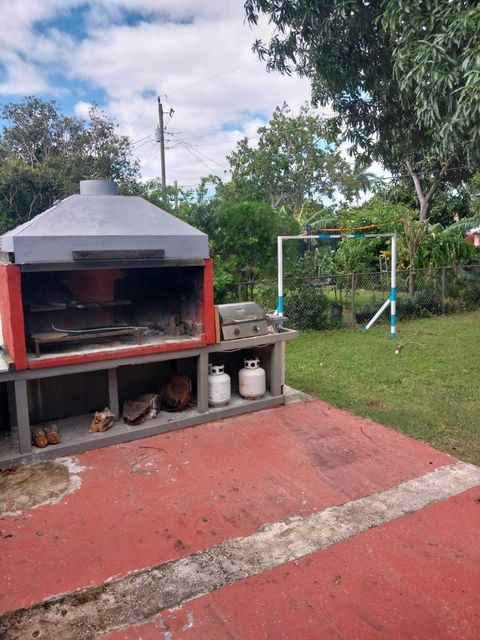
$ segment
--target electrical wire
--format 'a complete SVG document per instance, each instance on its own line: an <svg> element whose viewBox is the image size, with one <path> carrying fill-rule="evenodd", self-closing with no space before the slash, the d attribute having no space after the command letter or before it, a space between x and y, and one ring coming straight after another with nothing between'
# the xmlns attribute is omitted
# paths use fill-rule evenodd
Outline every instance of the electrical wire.
<svg viewBox="0 0 480 640"><path fill-rule="evenodd" d="M183 145L186 151L190 153L197 161L201 163L205 166L217 177L221 180L222 179L216 172L215 174L215 169L214 169L203 160L194 153L187 145Z"/></svg>
<svg viewBox="0 0 480 640"><path fill-rule="evenodd" d="M195 151L203 156L207 159L216 164L221 168L225 170L228 168L226 166L221 164L217 161L201 151L196 147L187 142L183 141L183 145L186 145L191 149Z"/></svg>
<svg viewBox="0 0 480 640"><path fill-rule="evenodd" d="M174 95L178 93L182 92L194 87L205 83L209 81L229 74L234 71L250 66L257 63L257 60L251 60L253 61L229 69L217 74L208 77L176 90L167 92L170 95Z"/></svg>

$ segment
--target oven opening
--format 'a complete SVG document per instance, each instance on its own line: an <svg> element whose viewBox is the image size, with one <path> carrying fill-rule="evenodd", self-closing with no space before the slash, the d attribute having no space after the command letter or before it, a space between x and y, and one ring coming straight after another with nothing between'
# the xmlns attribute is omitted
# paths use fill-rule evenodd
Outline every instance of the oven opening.
<svg viewBox="0 0 480 640"><path fill-rule="evenodd" d="M54 354L61 355L110 350L143 345L153 345L167 342L172 343L195 339L200 340L204 332L203 321L203 267L196 266L76 270L69 271L27 272L22 274L22 288L27 346L30 357L40 358Z"/></svg>

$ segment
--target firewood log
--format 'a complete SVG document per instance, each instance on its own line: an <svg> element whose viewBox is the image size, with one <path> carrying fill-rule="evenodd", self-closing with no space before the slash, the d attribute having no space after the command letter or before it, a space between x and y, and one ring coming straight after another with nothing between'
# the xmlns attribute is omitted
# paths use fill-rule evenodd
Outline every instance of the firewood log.
<svg viewBox="0 0 480 640"><path fill-rule="evenodd" d="M44 429L42 428L35 428L32 434L32 440L36 447L41 448L45 448L49 443Z"/></svg>
<svg viewBox="0 0 480 640"><path fill-rule="evenodd" d="M61 434L59 433L57 425L53 424L44 428L45 433L49 444L55 445L56 444L60 443L61 439Z"/></svg>
<svg viewBox="0 0 480 640"><path fill-rule="evenodd" d="M151 419L157 416L160 409L160 400L158 394L144 394L133 401L126 401L123 406L122 415L125 423L134 426Z"/></svg>
<svg viewBox="0 0 480 640"><path fill-rule="evenodd" d="M192 384L191 380L186 374L180 373L173 373L164 380L160 387L159 392L162 408L168 411L179 411L184 409L189 404L191 397Z"/></svg>
<svg viewBox="0 0 480 640"><path fill-rule="evenodd" d="M141 402L146 404L148 408L146 412L146 416L145 419L148 420L153 418L157 416L160 411L161 407L161 403L160 398L158 394L150 393L148 394L144 394L140 396L136 399L137 402Z"/></svg>
<svg viewBox="0 0 480 640"><path fill-rule="evenodd" d="M101 432L105 431L113 427L115 416L107 406L104 410L95 412L94 416L89 427L89 432Z"/></svg>

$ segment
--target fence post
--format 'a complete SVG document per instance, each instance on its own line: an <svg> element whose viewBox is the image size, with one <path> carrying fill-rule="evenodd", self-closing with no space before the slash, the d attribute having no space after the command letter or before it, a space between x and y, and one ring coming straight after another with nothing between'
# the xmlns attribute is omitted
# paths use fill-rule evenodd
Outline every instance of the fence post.
<svg viewBox="0 0 480 640"><path fill-rule="evenodd" d="M442 305L442 315L446 314L445 313L445 268L447 267L442 267L441 278L441 285Z"/></svg>
<svg viewBox="0 0 480 640"><path fill-rule="evenodd" d="M354 327L356 323L355 322L355 274L352 274L351 287L351 323L352 327Z"/></svg>

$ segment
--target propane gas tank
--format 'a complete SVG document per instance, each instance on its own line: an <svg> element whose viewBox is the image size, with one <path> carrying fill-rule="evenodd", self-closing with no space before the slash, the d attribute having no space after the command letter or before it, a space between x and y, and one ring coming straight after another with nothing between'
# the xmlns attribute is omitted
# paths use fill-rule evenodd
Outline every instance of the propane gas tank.
<svg viewBox="0 0 480 640"><path fill-rule="evenodd" d="M208 389L208 397L209 405L213 407L220 407L226 405L230 401L231 395L231 380L229 375L224 370L224 365L215 365L209 364Z"/></svg>
<svg viewBox="0 0 480 640"><path fill-rule="evenodd" d="M259 358L244 359L244 367L239 372L239 392L242 397L253 400L259 398L265 394L266 390L266 377L265 370L259 366Z"/></svg>

